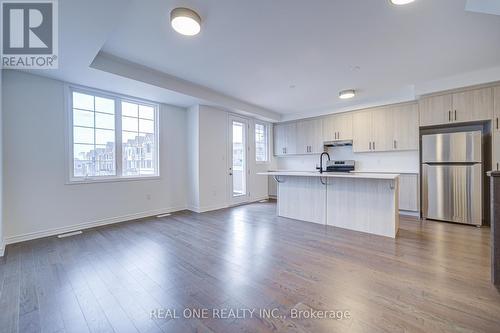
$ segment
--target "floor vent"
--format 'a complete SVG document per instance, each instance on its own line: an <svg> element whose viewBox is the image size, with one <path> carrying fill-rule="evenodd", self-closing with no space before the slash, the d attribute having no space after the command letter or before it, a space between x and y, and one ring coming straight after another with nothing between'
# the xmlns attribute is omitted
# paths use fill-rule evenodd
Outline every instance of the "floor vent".
<svg viewBox="0 0 500 333"><path fill-rule="evenodd" d="M77 231L73 232L62 234L57 235L58 238L63 238L70 237L76 235L82 234L82 231Z"/></svg>
<svg viewBox="0 0 500 333"><path fill-rule="evenodd" d="M158 215L155 217L160 218L171 216L171 214L169 213L164 214Z"/></svg>

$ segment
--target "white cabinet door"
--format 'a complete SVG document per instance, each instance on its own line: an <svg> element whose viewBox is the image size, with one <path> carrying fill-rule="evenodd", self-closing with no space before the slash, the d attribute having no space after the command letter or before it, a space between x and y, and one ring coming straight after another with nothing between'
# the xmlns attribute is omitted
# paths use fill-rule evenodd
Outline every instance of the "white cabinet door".
<svg viewBox="0 0 500 333"><path fill-rule="evenodd" d="M418 150L419 144L419 132L418 111L418 107L416 103L411 104L406 104L394 107L392 114L392 123L393 127L391 131L393 134L392 146L393 150Z"/></svg>
<svg viewBox="0 0 500 333"><path fill-rule="evenodd" d="M390 107L383 107L381 108L377 108L372 111L372 151L385 151L392 150L393 133L392 129L393 125L392 110Z"/></svg>
<svg viewBox="0 0 500 333"><path fill-rule="evenodd" d="M362 111L354 113L353 118L353 152L367 152L372 151L372 111Z"/></svg>
<svg viewBox="0 0 500 333"><path fill-rule="evenodd" d="M335 116L335 131L337 136L337 140L352 140L353 138L353 116L352 112L348 112L350 113L345 113Z"/></svg>
<svg viewBox="0 0 500 333"><path fill-rule="evenodd" d="M274 137L274 155L277 156L281 156L285 154L286 141L285 130L285 125L276 124L273 129Z"/></svg>
<svg viewBox="0 0 500 333"><path fill-rule="evenodd" d="M336 139L336 127L335 123L336 119L336 116L332 115L328 116L323 119L323 126L322 130L323 136L323 140L324 142L337 140Z"/></svg>
<svg viewBox="0 0 500 333"><path fill-rule="evenodd" d="M296 127L296 154L309 154L309 147L311 140L311 135L313 128L312 121L298 121Z"/></svg>
<svg viewBox="0 0 500 333"><path fill-rule="evenodd" d="M429 126L445 124L451 122L452 100L452 94L446 94L444 95L432 96L421 98L419 101L419 110L420 126Z"/></svg>
<svg viewBox="0 0 500 333"><path fill-rule="evenodd" d="M412 211L416 212L419 211L419 178L417 174L401 174L400 177L399 207L400 210Z"/></svg>
<svg viewBox="0 0 500 333"><path fill-rule="evenodd" d="M453 104L452 121L457 122L475 121L488 120L492 119L493 111L493 92L492 88L485 88L481 89L477 89L453 94Z"/></svg>
<svg viewBox="0 0 500 333"><path fill-rule="evenodd" d="M285 155L291 155L296 154L296 143L297 145L296 138L297 135L296 130L297 124L295 123L289 123L284 125L285 127L284 133L285 139Z"/></svg>
<svg viewBox="0 0 500 333"><path fill-rule="evenodd" d="M311 119L313 120L298 121L296 127L296 154L310 154L319 153L323 151L323 136L322 119Z"/></svg>
<svg viewBox="0 0 500 333"><path fill-rule="evenodd" d="M310 153L312 153L316 154L321 153L324 151L323 130L323 119L319 118L314 120L313 119L311 139L312 137Z"/></svg>

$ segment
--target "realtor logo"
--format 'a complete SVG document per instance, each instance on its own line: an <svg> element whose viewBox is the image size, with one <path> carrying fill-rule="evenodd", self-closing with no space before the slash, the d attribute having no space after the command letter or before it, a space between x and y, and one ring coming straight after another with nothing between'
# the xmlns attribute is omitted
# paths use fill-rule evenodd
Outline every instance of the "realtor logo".
<svg viewBox="0 0 500 333"><path fill-rule="evenodd" d="M54 69L58 67L57 12L57 0L36 0L27 2L21 1L9 1L5 0L1 2L2 34L2 68L47 69Z"/></svg>

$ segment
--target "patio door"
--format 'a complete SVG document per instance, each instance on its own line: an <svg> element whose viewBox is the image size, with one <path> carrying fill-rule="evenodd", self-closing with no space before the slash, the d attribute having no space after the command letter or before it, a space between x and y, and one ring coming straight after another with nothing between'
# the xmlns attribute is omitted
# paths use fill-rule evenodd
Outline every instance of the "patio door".
<svg viewBox="0 0 500 333"><path fill-rule="evenodd" d="M228 125L229 152L228 156L229 166L228 165L230 204L233 205L241 204L248 201L248 135L248 119L230 115Z"/></svg>

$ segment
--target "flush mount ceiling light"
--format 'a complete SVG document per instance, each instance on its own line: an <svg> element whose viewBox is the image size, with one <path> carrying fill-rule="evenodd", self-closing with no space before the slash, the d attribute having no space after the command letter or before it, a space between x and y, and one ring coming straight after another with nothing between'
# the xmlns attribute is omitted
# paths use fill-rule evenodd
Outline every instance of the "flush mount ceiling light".
<svg viewBox="0 0 500 333"><path fill-rule="evenodd" d="M339 98L342 99L349 99L354 97L355 95L355 90L351 89L349 90L344 90L339 92Z"/></svg>
<svg viewBox="0 0 500 333"><path fill-rule="evenodd" d="M187 8L183 8L179 7L172 10L170 15L172 28L177 32L183 35L190 36L196 35L200 32L201 28L201 19L199 15L194 11Z"/></svg>
<svg viewBox="0 0 500 333"><path fill-rule="evenodd" d="M416 0L390 0L392 4L397 5L405 5L413 2Z"/></svg>

